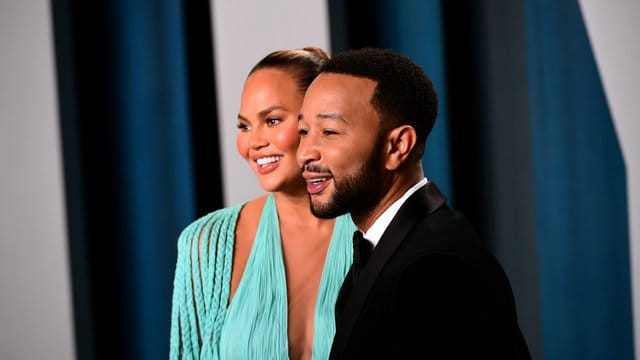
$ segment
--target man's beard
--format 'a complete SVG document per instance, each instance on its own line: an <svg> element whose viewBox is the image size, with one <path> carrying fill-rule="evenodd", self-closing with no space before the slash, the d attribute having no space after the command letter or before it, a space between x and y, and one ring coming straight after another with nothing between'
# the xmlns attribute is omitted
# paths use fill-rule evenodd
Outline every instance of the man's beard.
<svg viewBox="0 0 640 360"><path fill-rule="evenodd" d="M383 136L378 136L372 152L370 156L356 174L341 178L333 177L334 187L334 192L328 202L323 204L315 203L311 195L311 211L313 215L319 218L330 219L346 213L361 213L369 211L379 202L383 195L383 179L382 150Z"/></svg>

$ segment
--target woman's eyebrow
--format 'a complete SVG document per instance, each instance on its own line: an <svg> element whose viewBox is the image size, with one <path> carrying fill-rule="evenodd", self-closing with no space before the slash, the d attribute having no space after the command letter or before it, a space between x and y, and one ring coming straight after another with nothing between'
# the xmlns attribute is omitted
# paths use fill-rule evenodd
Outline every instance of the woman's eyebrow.
<svg viewBox="0 0 640 360"><path fill-rule="evenodd" d="M260 111L258 114L259 117L264 117L266 116L273 111L278 110L286 110L288 109L284 106L280 105L273 105L275 106L271 106L265 109Z"/></svg>
<svg viewBox="0 0 640 360"><path fill-rule="evenodd" d="M270 113L276 110L286 110L288 109L284 106L280 105L275 105L267 108L258 112L258 117L261 118L265 117ZM238 112L237 118L240 120L248 121L248 119L243 115L239 113Z"/></svg>

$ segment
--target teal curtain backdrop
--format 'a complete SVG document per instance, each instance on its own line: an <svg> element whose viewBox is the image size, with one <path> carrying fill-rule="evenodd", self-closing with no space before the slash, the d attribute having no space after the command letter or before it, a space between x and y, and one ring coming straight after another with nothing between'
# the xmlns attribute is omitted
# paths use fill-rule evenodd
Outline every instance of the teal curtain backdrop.
<svg viewBox="0 0 640 360"><path fill-rule="evenodd" d="M537 241L539 245L544 359L633 359L633 354L627 201L624 164L578 3L574 0L525 0L533 144Z"/></svg>
<svg viewBox="0 0 640 360"><path fill-rule="evenodd" d="M115 1L96 4L73 0L57 0L52 3L55 29L61 124L63 139L69 236L73 285L77 353L79 359L160 359L168 357L172 284L176 258L177 238L181 230L196 217L195 182L194 177L190 89L184 1Z"/></svg>
<svg viewBox="0 0 640 360"><path fill-rule="evenodd" d="M379 29L379 42L378 46L398 50L409 57L424 69L426 73L432 80L438 95L439 107L437 121L429 137L423 159L423 164L426 176L435 181L443 192L448 196L450 204L454 202L454 195L451 175L447 93L446 81L445 52L443 32L441 1L430 1L410 0L406 1L378 0L377 5L379 9L377 23L381 25Z"/></svg>
<svg viewBox="0 0 640 360"><path fill-rule="evenodd" d="M123 279L124 293L131 297L125 300L129 335L132 341L126 355L133 359L159 359L167 357L168 343L171 286L175 261L176 240L180 230L190 220L194 219L195 213L188 103L185 32L184 16L181 1L136 1L120 0L112 3L118 24L115 28L115 102L117 110L113 125L117 127L118 146L117 150L122 184L122 210L119 215L122 221L124 243L121 260L129 276Z"/></svg>

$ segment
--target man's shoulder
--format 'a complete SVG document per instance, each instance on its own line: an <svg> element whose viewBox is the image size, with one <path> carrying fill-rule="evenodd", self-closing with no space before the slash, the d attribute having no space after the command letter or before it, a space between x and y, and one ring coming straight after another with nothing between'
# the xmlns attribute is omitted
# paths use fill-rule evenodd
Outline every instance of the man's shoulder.
<svg viewBox="0 0 640 360"><path fill-rule="evenodd" d="M413 254L412 257L431 254L439 254L457 257L466 257L485 256L489 254L481 243L476 232L465 216L458 212L450 209L445 205L434 212L423 217L418 221L403 241L402 246L408 254Z"/></svg>
<svg viewBox="0 0 640 360"><path fill-rule="evenodd" d="M402 241L401 245L388 264L389 277L396 288L414 291L414 285L419 287L428 283L438 288L450 284L458 284L461 288L470 289L480 287L493 289L499 294L498 298L508 300L512 297L509 283L503 269L495 257L480 241L469 221L460 213L443 206L435 212L421 219Z"/></svg>

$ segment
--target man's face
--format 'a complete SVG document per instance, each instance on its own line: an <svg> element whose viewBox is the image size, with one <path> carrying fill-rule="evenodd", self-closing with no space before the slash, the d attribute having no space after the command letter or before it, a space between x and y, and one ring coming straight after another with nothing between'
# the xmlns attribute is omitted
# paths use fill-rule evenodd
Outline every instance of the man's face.
<svg viewBox="0 0 640 360"><path fill-rule="evenodd" d="M384 138L379 136L380 122L377 112L370 102L376 87L376 82L368 79L343 74L323 73L308 88L302 105L299 126L301 138L297 154L298 161L301 166L310 196L312 214L322 218L331 218L349 212L367 212L382 198L382 177L384 169L382 161Z"/></svg>

